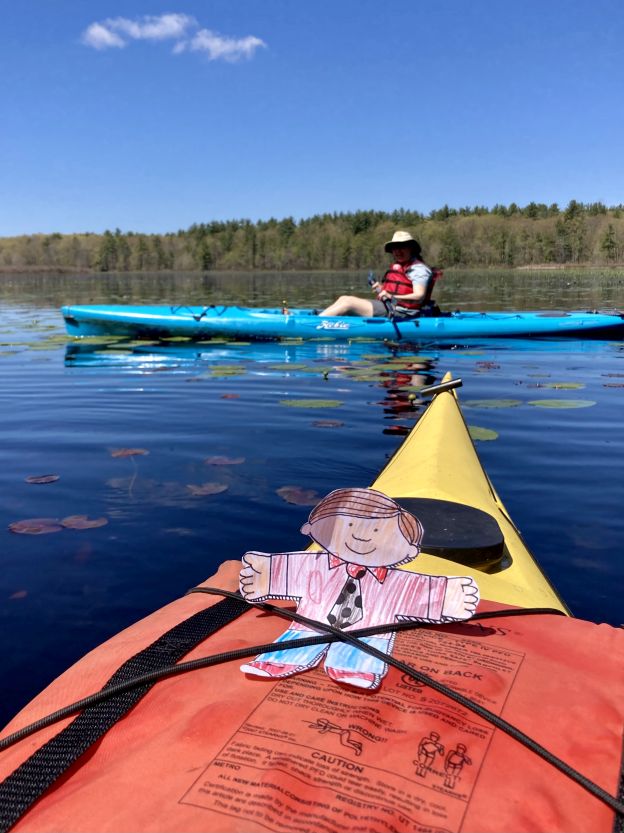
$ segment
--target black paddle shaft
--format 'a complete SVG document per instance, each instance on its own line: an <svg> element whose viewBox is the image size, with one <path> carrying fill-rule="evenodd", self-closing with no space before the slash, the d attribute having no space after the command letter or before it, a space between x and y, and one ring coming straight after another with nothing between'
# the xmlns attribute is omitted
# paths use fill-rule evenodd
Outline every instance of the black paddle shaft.
<svg viewBox="0 0 624 833"><path fill-rule="evenodd" d="M393 326L398 340L401 340L402 336L396 321L394 308L392 302L384 299L382 302L386 309L387 315ZM376 281L376 277L373 272L369 272L368 278L368 282L371 288Z"/></svg>

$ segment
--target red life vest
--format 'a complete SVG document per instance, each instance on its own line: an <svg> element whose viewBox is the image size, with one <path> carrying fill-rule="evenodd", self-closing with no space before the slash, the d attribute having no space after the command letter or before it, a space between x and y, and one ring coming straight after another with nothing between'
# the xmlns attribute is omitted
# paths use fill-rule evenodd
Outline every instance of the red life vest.
<svg viewBox="0 0 624 833"><path fill-rule="evenodd" d="M415 259L405 266L395 262L386 272L382 281L382 289L396 296L400 296L412 294L414 290L412 281L407 272L410 267L416 264L426 265L422 261ZM418 310L426 306L430 302L434 283L442 274L440 270L436 269L431 269L431 274L428 280L423 298L419 301L398 299L399 306L410 309Z"/></svg>
<svg viewBox="0 0 624 833"><path fill-rule="evenodd" d="M289 678L251 681L240 672L240 662L231 662L160 681L50 788L12 828L13 833L144 831L259 833L274 830L402 831L424 830L561 833L578 829L607 833L614 829L614 812L525 746L447 697L391 667L380 692L362 694L331 681L321 667ZM624 721L624 630L559 615L509 616L486 621L423 627L396 636L394 655L502 716L614 796L618 790ZM4 731L8 733L99 689L124 662L185 619L219 600L193 593L179 599L94 650L38 696ZM285 629L283 619L253 609L221 628L184 658L193 659L258 643L270 643ZM61 731L57 723L1 752L0 782ZM209 585L237 588L240 562L228 561ZM419 758L421 740L431 749ZM481 601L481 610L497 606Z"/></svg>

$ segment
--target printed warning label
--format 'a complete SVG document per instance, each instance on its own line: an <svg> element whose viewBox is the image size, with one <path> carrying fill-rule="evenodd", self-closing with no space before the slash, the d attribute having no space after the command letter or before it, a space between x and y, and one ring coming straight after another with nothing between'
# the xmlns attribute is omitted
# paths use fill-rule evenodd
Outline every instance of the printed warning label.
<svg viewBox="0 0 624 833"><path fill-rule="evenodd" d="M457 831L460 827L494 728L463 706L392 668L378 693L368 695L336 685L318 668L276 684L211 761L180 801L238 818L274 831L344 831L356 829L391 831ZM423 629L398 636L394 655L499 714L512 686L524 655L492 644L487 640Z"/></svg>

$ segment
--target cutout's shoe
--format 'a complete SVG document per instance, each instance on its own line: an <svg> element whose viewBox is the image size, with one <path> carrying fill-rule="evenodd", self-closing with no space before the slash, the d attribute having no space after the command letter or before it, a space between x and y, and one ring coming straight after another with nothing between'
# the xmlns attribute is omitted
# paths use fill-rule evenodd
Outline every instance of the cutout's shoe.
<svg viewBox="0 0 624 833"><path fill-rule="evenodd" d="M344 683L359 688L373 690L379 686L381 679L379 675L370 672L352 671L344 669L340 669L326 666L325 670L329 677L337 682Z"/></svg>
<svg viewBox="0 0 624 833"><path fill-rule="evenodd" d="M259 660L254 660L241 666L240 670L246 673L261 677L271 677L276 678L290 676L306 669L299 665L284 663L277 663Z"/></svg>

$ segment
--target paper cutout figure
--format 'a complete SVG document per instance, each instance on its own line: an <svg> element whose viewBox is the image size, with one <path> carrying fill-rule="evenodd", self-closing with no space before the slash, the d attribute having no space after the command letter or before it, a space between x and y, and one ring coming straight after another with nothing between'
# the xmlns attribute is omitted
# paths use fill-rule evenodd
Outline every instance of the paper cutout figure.
<svg viewBox="0 0 624 833"><path fill-rule="evenodd" d="M320 552L302 551L272 554L252 551L245 553L240 578L240 593L250 602L278 599L295 599L299 614L345 629L363 628L403 620L442 622L464 620L473 615L479 600L478 587L469 576L430 576L395 568L414 560L419 554L423 531L420 521L383 493L372 489L355 488L334 490L313 509L301 530L323 548ZM371 690L376 689L388 670L388 664L347 643L338 642L298 648L280 649L262 654L241 667L244 672L261 677L282 678L314 668L325 657L324 669L332 680ZM387 654L391 654L395 633L384 633L360 639ZM276 645L312 635L315 631L294 622L276 641Z"/></svg>

